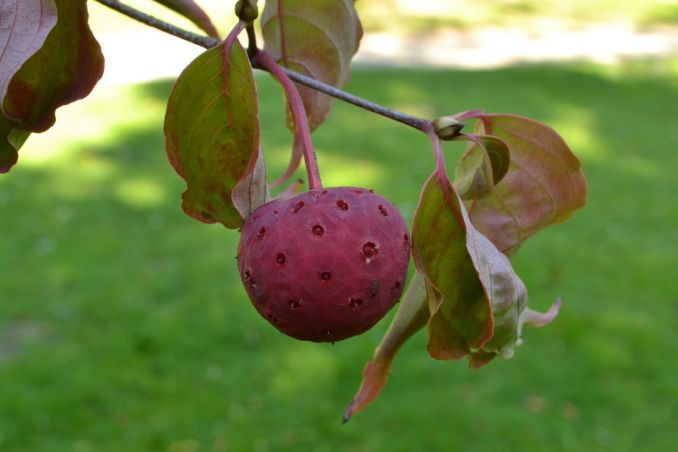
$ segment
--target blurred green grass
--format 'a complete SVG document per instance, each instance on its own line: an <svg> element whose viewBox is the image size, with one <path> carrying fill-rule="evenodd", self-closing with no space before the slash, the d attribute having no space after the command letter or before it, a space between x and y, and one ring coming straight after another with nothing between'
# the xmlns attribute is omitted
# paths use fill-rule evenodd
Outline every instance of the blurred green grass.
<svg viewBox="0 0 678 452"><path fill-rule="evenodd" d="M394 313L363 336L332 345L297 342L278 333L256 314L240 285L234 258L238 235L219 226L202 225L181 213L182 183L165 160L162 131L163 107L172 82L163 81L124 88L99 89L90 99L62 109L56 129L30 139L15 170L0 178L0 261L3 277L0 286L0 451L134 451L311 450L315 451L508 450L670 450L678 441L677 330L678 206L676 202L678 64L667 61L632 61L613 67L586 65L530 65L490 71L356 70L348 90L383 104L428 117L474 108L527 115L556 127L582 159L590 187L589 204L569 222L539 233L521 249L513 263L530 290L532 308L543 309L560 296L564 305L557 322L541 330L529 330L514 359L496 362L474 373L462 362L436 362L426 356L424 334L417 335L398 356L389 384L377 401L342 427L339 416L359 385L361 371ZM325 185L363 185L391 198L411 219L419 188L434 166L426 138L415 131L337 102L331 117L314 136ZM264 143L271 178L283 171L290 139L282 125L283 103L276 85L263 75L258 78ZM444 145L451 166L461 149L457 144Z"/></svg>

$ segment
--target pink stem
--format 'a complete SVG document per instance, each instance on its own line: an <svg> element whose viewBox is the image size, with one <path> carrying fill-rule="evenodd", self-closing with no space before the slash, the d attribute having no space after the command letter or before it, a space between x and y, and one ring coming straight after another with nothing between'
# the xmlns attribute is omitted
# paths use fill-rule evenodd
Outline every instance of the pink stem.
<svg viewBox="0 0 678 452"><path fill-rule="evenodd" d="M297 134L301 138L303 146L303 153L307 171L310 189L315 189L322 188L322 184L320 179L319 170L315 156L309 127L307 117L301 97L295 85L285 72L267 52L259 50L252 60L255 67L260 67L270 72L282 86L287 96L288 101L293 114Z"/></svg>

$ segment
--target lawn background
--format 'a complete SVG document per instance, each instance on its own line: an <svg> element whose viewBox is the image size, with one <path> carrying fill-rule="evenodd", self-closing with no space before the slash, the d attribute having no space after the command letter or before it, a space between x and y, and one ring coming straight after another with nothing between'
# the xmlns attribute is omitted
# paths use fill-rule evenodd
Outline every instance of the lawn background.
<svg viewBox="0 0 678 452"><path fill-rule="evenodd" d="M30 138L15 169L0 178L0 384L0 451L131 451L312 450L316 451L507 450L670 450L678 441L678 397L676 347L678 340L678 206L676 201L678 157L678 60L667 58L599 66L591 64L525 65L489 71L355 69L348 90L371 100L428 118L472 108L527 115L556 127L582 160L590 189L588 205L567 223L543 231L526 243L513 261L529 290L531 307L543 310L558 296L564 304L557 322L541 330L529 330L514 359L496 362L477 372L468 370L464 362L435 362L425 353L425 334L417 335L398 356L389 383L378 400L342 427L340 415L359 384L362 367L384 332L393 313L365 335L333 345L296 342L281 335L256 314L241 287L234 260L238 233L196 222L180 212L183 184L167 163L163 148L162 119L171 81L98 89L90 99L62 109L55 129ZM337 102L330 117L314 136L325 185L364 185L393 200L410 221L420 187L434 166L425 135ZM290 139L281 122L284 106L276 85L265 74L258 76L264 144L271 177L284 170ZM450 167L462 150L459 144L444 144Z"/></svg>

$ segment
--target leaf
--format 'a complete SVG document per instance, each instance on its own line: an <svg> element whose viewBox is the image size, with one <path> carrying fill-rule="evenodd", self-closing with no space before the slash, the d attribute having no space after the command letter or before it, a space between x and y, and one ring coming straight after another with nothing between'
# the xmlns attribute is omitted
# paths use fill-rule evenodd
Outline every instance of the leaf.
<svg viewBox="0 0 678 452"><path fill-rule="evenodd" d="M525 240L547 226L567 220L577 210L585 205L587 188L580 162L560 136L550 127L528 118L514 115L486 114L478 112L473 117L479 118L475 132L491 135L503 141L508 147L510 154L510 165L505 177L486 198L476 200L469 206L470 217L474 225L504 253L511 256Z"/></svg>
<svg viewBox="0 0 678 452"><path fill-rule="evenodd" d="M0 46L2 50L0 54L0 99L4 98L10 81L16 72L25 62L29 58L40 49L49 33L57 22L56 7L53 0L0 0Z"/></svg>
<svg viewBox="0 0 678 452"><path fill-rule="evenodd" d="M414 218L413 248L415 262L425 275L431 315L428 324L429 338L428 351L435 359L458 359L468 355L471 367L481 367L497 355L507 359L513 356L515 346L520 344L522 325L527 322L533 326L542 326L550 322L557 313L557 307L544 315L527 309L527 292L523 283L513 269L507 256L502 253L481 233L472 224L464 205L458 197L445 175L437 170L426 184Z"/></svg>
<svg viewBox="0 0 678 452"><path fill-rule="evenodd" d="M467 226L462 213L464 208L445 173L438 168L425 183L413 221L413 256L418 269L425 275L428 292L430 318L428 323L429 341L427 348L432 357L439 359L459 359L470 353L471 349L478 349L491 339L493 327L490 298L486 295L466 245L467 239Z"/></svg>
<svg viewBox="0 0 678 452"><path fill-rule="evenodd" d="M413 221L413 255L418 271L410 284L407 296L372 359L365 367L360 388L344 413L344 422L376 398L384 386L395 354L407 339L427 323L429 336L427 348L432 357L438 359L458 359L468 356L470 368L478 368L488 363L497 356L512 358L515 346L521 344L522 326L542 326L553 320L558 312L559 300L543 315L527 308L527 293L524 285L513 269L507 256L499 251L492 242L475 229L463 204L446 174L444 158L436 132L432 129L427 132L432 141L437 168L424 185Z"/></svg>
<svg viewBox="0 0 678 452"><path fill-rule="evenodd" d="M264 49L285 66L298 71L323 82L340 88L349 80L351 59L358 48L362 33L362 28L355 9L353 0L319 0L311 2L303 0L271 0L265 4L261 19L262 32L264 39ZM322 123L330 109L330 97L315 90L297 84L303 99L311 128L314 129Z"/></svg>
<svg viewBox="0 0 678 452"><path fill-rule="evenodd" d="M218 39L220 39L219 34L206 12L193 0L154 0L157 2L183 16L187 18L211 37Z"/></svg>
<svg viewBox="0 0 678 452"><path fill-rule="evenodd" d="M249 60L243 48L234 36L220 45L204 52L186 67L177 80L169 97L165 121L166 150L172 166L186 182L187 188L183 195L182 207L188 215L205 223L219 222L229 228L237 228L243 224L243 217L265 198L266 184L263 180L263 162L259 150L259 127L256 88Z"/></svg>
<svg viewBox="0 0 678 452"><path fill-rule="evenodd" d="M17 133L17 130L13 128L18 126L13 122L4 117L4 115L0 115L0 173L6 173L12 168L17 161L18 157L18 153L17 152L25 140L28 136L28 132L24 132L25 138L19 141L10 139L10 137Z"/></svg>
<svg viewBox="0 0 678 452"><path fill-rule="evenodd" d="M5 117L0 127L2 133L0 148L0 159L6 166L0 167L0 171L9 169L16 160L16 152L27 136L25 132L43 132L55 123L55 110L59 107L87 96L103 74L104 62L100 47L88 27L88 15L85 0L55 0L58 18L56 25L50 31L39 50L29 57L8 82L5 96L2 102L2 109ZM14 27L22 28L21 23L17 22ZM34 19L21 18L29 21Z"/></svg>
<svg viewBox="0 0 678 452"><path fill-rule="evenodd" d="M9 118L20 122L23 128L35 132L43 132L54 124L56 108L87 96L103 74L104 62L100 47L88 26L88 14L85 0L56 0L58 20L56 25L49 34L40 50L27 60L10 82L7 93L2 105L5 115Z"/></svg>
<svg viewBox="0 0 678 452"><path fill-rule="evenodd" d="M463 134L454 139L464 139L472 141L471 147L460 157L456 167L456 175L454 185L455 189L462 199L466 200L473 199L480 199L486 196L493 190L494 186L502 180L509 167L509 151L506 145L500 139L490 136Z"/></svg>
<svg viewBox="0 0 678 452"><path fill-rule="evenodd" d="M363 378L359 389L346 409L343 416L343 421L347 422L352 415L360 411L378 396L386 383L394 357L403 344L415 333L425 326L428 319L428 312L426 290L423 276L416 271L411 280L406 294L387 332L374 353L372 360L367 363L363 371Z"/></svg>

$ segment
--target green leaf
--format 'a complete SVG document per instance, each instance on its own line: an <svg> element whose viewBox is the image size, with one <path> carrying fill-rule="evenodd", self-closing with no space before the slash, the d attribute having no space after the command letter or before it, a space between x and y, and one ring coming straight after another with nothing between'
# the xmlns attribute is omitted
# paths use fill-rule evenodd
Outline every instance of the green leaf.
<svg viewBox="0 0 678 452"><path fill-rule="evenodd" d="M557 313L557 303L548 314L540 314L527 309L527 292L523 283L513 269L507 256L498 250L493 243L474 227L466 209L444 174L437 170L426 184L415 215L413 237L413 252L417 265L426 277L431 316L428 323L429 338L428 351L435 359L457 359L468 356L471 366L476 368L485 364L497 355L507 359L513 356L515 346L520 344L522 327L525 322L538 327L551 322Z"/></svg>
<svg viewBox="0 0 678 452"><path fill-rule="evenodd" d="M350 76L350 62L358 47L363 32L354 4L354 0L318 0L310 2L303 0L272 0L266 2L261 18L261 25L264 42L264 50L269 53L282 65L333 86L342 87L347 83ZM330 110L332 97L315 90L296 83L302 98L310 127L312 131L324 121ZM298 141L293 147L293 154L285 175L276 181L275 185L283 184L297 168L301 159ZM288 110L287 126L294 131L294 123Z"/></svg>
<svg viewBox="0 0 678 452"><path fill-rule="evenodd" d="M263 175L263 160L260 155L259 144L259 127L256 89L249 60L244 50L237 40L233 39L213 48L203 53L187 66L177 80L169 98L165 120L166 148L169 160L177 172L186 182L187 188L183 195L183 209L190 216L206 223L219 222L230 229L242 226L244 216L266 198L266 186Z"/></svg>
<svg viewBox="0 0 678 452"><path fill-rule="evenodd" d="M154 0L157 2L185 17L188 19L210 36L217 39L220 39L219 34L206 12L193 0Z"/></svg>
<svg viewBox="0 0 678 452"><path fill-rule="evenodd" d="M510 155L510 164L505 177L488 196L474 201L469 208L471 220L476 227L495 244L500 251L509 255L514 254L523 242L543 228L566 220L578 209L584 206L586 201L587 187L580 161L572 152L563 139L550 127L528 118L514 115L486 114L477 112L473 117L479 118L475 132L491 135L503 141L508 147Z"/></svg>
<svg viewBox="0 0 678 452"><path fill-rule="evenodd" d="M55 121L55 110L59 107L87 96L103 74L104 62L100 47L88 27L88 15L85 0L55 0L58 21L47 36L39 50L30 56L8 82L5 96L2 101L2 110L5 117L0 126L0 161L9 166L1 166L0 171L7 170L16 160L17 145L23 140L9 139L9 133L14 137L21 136L25 141L26 131L41 132L51 127ZM17 22L14 27L21 27Z"/></svg>
<svg viewBox="0 0 678 452"><path fill-rule="evenodd" d="M465 200L474 199L480 199L486 196L493 190L494 186L503 179L509 167L509 151L505 143L496 137L464 134L456 136L457 140L469 140L473 142L468 150L461 156L456 166L454 186L461 198Z"/></svg>
<svg viewBox="0 0 678 452"><path fill-rule="evenodd" d="M359 389L344 413L343 417L344 423L354 414L358 412L377 397L385 385L389 374L394 357L403 344L414 334L426 325L429 316L427 302L426 290L423 275L416 271L409 283L408 289L388 330L374 353L372 360L368 362L364 368L362 381Z"/></svg>
<svg viewBox="0 0 678 452"><path fill-rule="evenodd" d="M413 256L418 269L425 275L431 316L428 324L429 340L427 348L432 357L439 359L459 359L469 354L471 350L481 348L492 336L491 303L483 288L467 246L467 225L463 216L464 207L443 171L436 170L425 183L413 221Z"/></svg>

